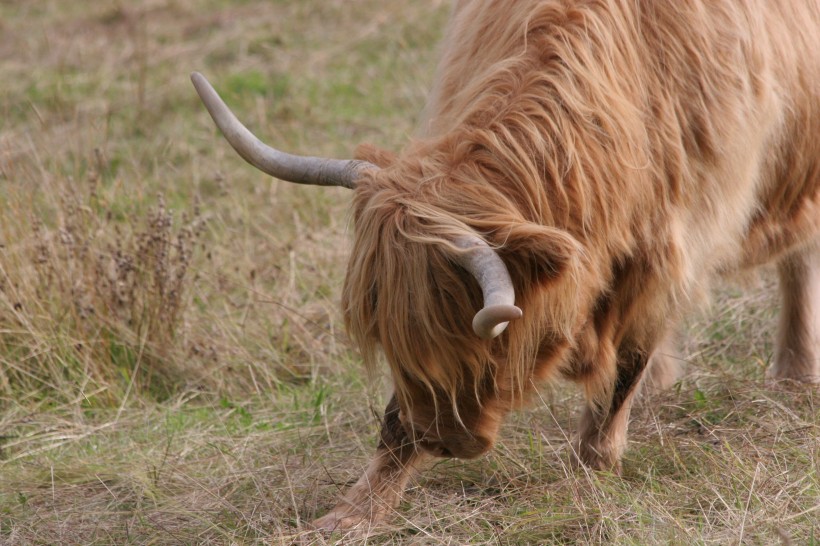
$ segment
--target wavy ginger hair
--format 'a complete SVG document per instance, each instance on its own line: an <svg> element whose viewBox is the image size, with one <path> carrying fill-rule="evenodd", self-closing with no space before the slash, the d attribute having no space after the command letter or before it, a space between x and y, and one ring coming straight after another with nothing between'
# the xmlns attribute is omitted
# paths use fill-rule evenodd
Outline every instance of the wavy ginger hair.
<svg viewBox="0 0 820 546"><path fill-rule="evenodd" d="M576 242L564 232L523 221L514 206L498 207L503 195L482 184L454 184L452 176L441 175L438 179L427 178L410 189L404 166L392 166L367 183L365 190L356 192L355 219L357 231L342 297L347 327L360 346L366 363L373 367L380 347L390 364L399 397L409 406L414 401L405 387L409 381L448 398L453 404L466 391L478 395L482 384L491 380L495 389L521 394L532 369L533 356L545 332L554 331L555 337L567 338L576 313L565 298L529 300L527 284L563 283L574 292L573 275L564 273L577 268L580 251ZM516 285L517 303L532 312L532 320L515 321L498 340L483 341L471 329L472 316L482 307L481 292L476 281L453 260L460 251L452 242L467 233L474 233L488 240L505 259L526 247L528 258L518 261L504 260ZM502 376L497 368L502 358L509 373Z"/></svg>
<svg viewBox="0 0 820 546"><path fill-rule="evenodd" d="M630 102L622 99L619 111L611 106L618 99L605 77L590 74L582 61L593 52L584 36L552 36L545 30L554 24L556 3L544 2L540 13L525 2L505 3L505 31L481 35L483 25L495 26L496 21L471 20L467 29L475 33L477 52L450 43L439 71L438 88L428 106L428 133L396 159L365 149L358 155L385 168L361 180L354 204L356 233L343 294L343 307L348 328L372 367L380 346L391 367L399 398L411 403L404 384L413 380L453 401L466 390L478 393L480 384L492 377L494 388L508 393L507 399L519 399L527 389L545 336L557 346L568 347L577 324L579 267L585 256L578 241L592 226L603 195L597 189L607 172L646 162L630 124L641 127ZM516 285L517 304L526 311L524 319L512 323L499 341L480 341L469 328L473 315L481 306L480 291L474 281L452 261L455 250L451 242L464 233L476 233L498 249ZM484 59L475 76L453 66L467 63L459 56ZM617 40L612 33L609 44L594 44L604 51ZM610 136L616 132L631 137L617 142ZM449 36L462 35L466 29L450 28ZM628 50L625 55L634 64L637 52ZM451 27L470 17L455 17Z"/></svg>
<svg viewBox="0 0 820 546"><path fill-rule="evenodd" d="M354 246L342 296L346 325L372 366L380 346L391 367L399 398L409 405L412 384L455 401L466 392L480 397L488 382L501 400L521 399L533 377L544 377L586 361L596 364L584 377L590 398L607 398L616 374L616 343L626 335L651 346L675 304L687 304L703 287L698 271L732 266L754 209L754 185L733 187L714 179L750 167L730 164L736 149L772 135L736 135L750 114L768 127L787 111L775 95L777 70L789 71L788 35L768 27L765 34L781 45L767 49L755 43L756 28L777 26L767 17L798 20L817 16L809 3L719 0L674 1L661 0L523 0L519 1L463 0L456 3L420 137L397 157L365 146L358 155L384 168L365 175L356 189ZM481 306L479 286L453 260L455 239L466 233L476 234L495 247L510 271L524 316L495 341L481 341L470 331L470 320ZM642 264L641 292L655 285L662 296L633 306L645 319L623 332L602 336L603 326L587 323L594 309L617 279L620 265L637 261ZM685 229L680 210L701 215ZM769 198L781 206L782 195Z"/></svg>

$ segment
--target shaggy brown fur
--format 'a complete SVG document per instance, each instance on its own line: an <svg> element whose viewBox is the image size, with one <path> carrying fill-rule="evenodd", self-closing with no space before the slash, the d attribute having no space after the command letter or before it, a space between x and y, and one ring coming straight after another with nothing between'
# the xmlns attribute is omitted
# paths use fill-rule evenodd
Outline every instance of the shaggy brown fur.
<svg viewBox="0 0 820 546"><path fill-rule="evenodd" d="M315 523L321 527L349 527L377 521L395 504L413 466L425 455L476 457L491 447L504 414L524 401L534 382L561 375L581 383L588 399L576 450L581 461L598 468L616 468L625 444L629 409L650 356L715 275L779 259L786 304L773 377L820 381L820 4L815 0L462 0L457 3L444 41L443 56L419 137L398 157L363 146L359 156L384 168L366 173L355 195L355 242L342 296L347 325L371 367L383 351L396 385L378 453L366 474L331 513ZM478 339L469 327L481 304L481 292L472 277L454 263L456 238L473 233L495 247L510 271L523 317L492 342ZM657 357L656 385L668 382L668 359Z"/></svg>

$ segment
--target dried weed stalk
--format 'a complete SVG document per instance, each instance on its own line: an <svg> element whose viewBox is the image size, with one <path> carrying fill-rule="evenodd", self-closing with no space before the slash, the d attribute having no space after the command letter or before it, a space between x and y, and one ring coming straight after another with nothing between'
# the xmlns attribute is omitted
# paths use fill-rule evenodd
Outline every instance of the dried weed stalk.
<svg viewBox="0 0 820 546"><path fill-rule="evenodd" d="M69 178L58 182L59 192L45 215L32 205L23 218L25 207L8 206L5 224L20 235L16 244L2 247L3 265L0 274L0 345L5 347L1 355L18 355L18 360L0 368L0 394L12 394L18 388L60 390L72 378L81 384L84 397L91 384L114 403L132 387L160 395L169 393L189 371L177 369L186 359L174 357L184 351L186 342L181 333L192 287L191 262L203 225L197 204L191 214L182 214L178 225L162 194L145 216L115 220L110 206L97 197L97 176L90 176L88 188L77 187Z"/></svg>

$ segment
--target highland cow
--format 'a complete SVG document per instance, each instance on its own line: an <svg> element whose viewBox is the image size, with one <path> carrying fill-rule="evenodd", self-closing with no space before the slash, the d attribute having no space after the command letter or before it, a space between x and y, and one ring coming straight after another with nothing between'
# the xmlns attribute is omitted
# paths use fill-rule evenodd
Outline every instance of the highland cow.
<svg viewBox="0 0 820 546"><path fill-rule="evenodd" d="M504 415L525 402L535 383L561 376L581 384L587 400L574 450L579 461L594 468L618 470L631 404L645 375L661 387L673 377L672 361L659 348L717 275L776 262L783 296L780 333L769 377L820 383L820 3L814 0L463 0L456 2L443 44L442 58L417 138L399 155L362 145L357 160L330 160L289 155L263 145L236 120L200 74L193 81L218 126L235 149L252 164L277 178L300 183L343 186L353 189L354 241L342 296L346 326L370 366L382 352L391 370L395 390L385 412L379 446L366 472L331 512L314 523L321 528L349 528L381 521L395 506L415 467L433 457L475 458L492 447Z"/></svg>

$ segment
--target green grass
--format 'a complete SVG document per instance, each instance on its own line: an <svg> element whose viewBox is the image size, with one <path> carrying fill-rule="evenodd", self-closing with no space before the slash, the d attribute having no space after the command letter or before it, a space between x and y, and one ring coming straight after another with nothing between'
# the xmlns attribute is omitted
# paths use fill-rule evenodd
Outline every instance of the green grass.
<svg viewBox="0 0 820 546"><path fill-rule="evenodd" d="M435 65L436 47L449 7L441 0L386 3L373 0L181 0L135 4L14 0L0 3L0 544L331 544L344 537L314 534L304 524L325 512L362 470L374 448L386 391L380 378L368 378L341 325L338 302L349 243L349 195L342 189L302 188L271 180L245 165L218 135L187 79L192 69L204 72L253 130L291 152L349 157L360 141L398 150L413 133ZM678 544L817 544L820 527L820 418L816 390L767 388L762 377L771 355L777 303L767 274L758 283L721 289L712 312L692 319L683 349L688 373L671 391L643 400L635 410L622 477L571 469L568 439L573 434L581 395L569 385L545 386L533 407L510 417L494 452L476 461L441 461L414 481L395 517L366 541L370 544L538 544L549 543Z"/></svg>

